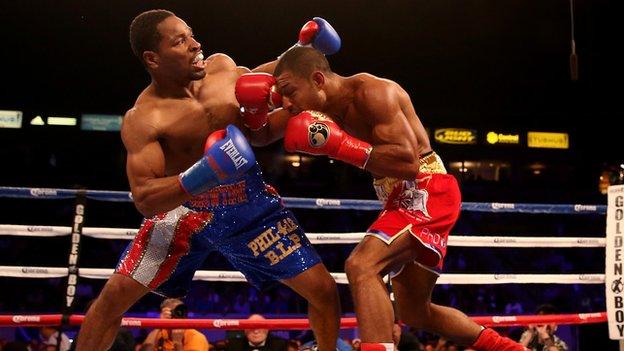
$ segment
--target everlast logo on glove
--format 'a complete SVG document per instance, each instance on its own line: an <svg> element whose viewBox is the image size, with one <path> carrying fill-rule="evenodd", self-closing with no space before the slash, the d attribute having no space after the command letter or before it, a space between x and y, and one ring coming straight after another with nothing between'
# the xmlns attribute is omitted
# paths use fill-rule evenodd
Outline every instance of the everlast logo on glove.
<svg viewBox="0 0 624 351"><path fill-rule="evenodd" d="M235 165L236 169L239 169L249 161L240 155L240 153L236 148L232 140L229 140L223 144L220 148L222 150L227 154Z"/></svg>

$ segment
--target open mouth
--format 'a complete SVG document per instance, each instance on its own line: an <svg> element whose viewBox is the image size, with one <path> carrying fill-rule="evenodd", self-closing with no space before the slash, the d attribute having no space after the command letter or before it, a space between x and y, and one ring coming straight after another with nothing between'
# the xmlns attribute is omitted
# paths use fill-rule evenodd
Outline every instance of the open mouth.
<svg viewBox="0 0 624 351"><path fill-rule="evenodd" d="M198 69L204 69L205 65L204 57L202 52L199 52L195 57L192 62L193 67L197 68Z"/></svg>

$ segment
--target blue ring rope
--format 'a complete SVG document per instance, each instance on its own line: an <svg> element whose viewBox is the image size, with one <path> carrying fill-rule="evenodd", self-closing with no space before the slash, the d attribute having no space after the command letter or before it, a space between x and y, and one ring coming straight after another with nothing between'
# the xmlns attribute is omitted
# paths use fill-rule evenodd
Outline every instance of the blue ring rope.
<svg viewBox="0 0 624 351"><path fill-rule="evenodd" d="M508 213L553 214L606 214L607 205L559 204L508 203L484 202L462 202L462 211L477 212ZM339 199L283 197L286 206L290 208L307 209L378 210L382 209L380 202L376 200ZM65 199L74 198L79 190L69 189L41 188L11 187L0 187L0 198L48 199ZM112 202L132 202L131 193L124 191L114 191L86 190L87 199Z"/></svg>

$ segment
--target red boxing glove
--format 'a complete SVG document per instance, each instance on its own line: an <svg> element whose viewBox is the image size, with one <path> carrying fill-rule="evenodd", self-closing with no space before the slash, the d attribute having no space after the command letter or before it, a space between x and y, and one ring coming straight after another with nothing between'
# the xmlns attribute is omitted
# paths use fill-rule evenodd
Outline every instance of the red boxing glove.
<svg viewBox="0 0 624 351"><path fill-rule="evenodd" d="M259 130L267 124L268 118L268 113L274 109L281 106L281 96L276 91L275 86L276 80L272 75L265 73L247 73L240 76L236 82L235 91L236 98L241 107L241 112L244 124L251 130Z"/></svg>
<svg viewBox="0 0 624 351"><path fill-rule="evenodd" d="M350 135L345 132L333 121L321 112L311 111L305 111L295 116L290 118L285 131L284 143L285 149L289 152L293 152L297 151L314 155L326 155L330 157L356 166L363 169L366 165L372 150L371 145Z"/></svg>

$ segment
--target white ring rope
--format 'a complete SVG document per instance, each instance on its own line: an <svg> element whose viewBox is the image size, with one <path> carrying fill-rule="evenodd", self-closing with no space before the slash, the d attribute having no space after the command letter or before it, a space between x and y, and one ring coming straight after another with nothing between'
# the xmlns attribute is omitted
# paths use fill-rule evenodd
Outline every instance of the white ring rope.
<svg viewBox="0 0 624 351"><path fill-rule="evenodd" d="M490 273L486 274L442 274L437 284L462 284L466 285L481 284L508 284L512 283L533 284L605 284L605 274L501 274ZM61 267L4 266L0 266L0 277L37 278L59 278L68 276L68 269ZM216 271L200 270L195 273L193 280L229 282L246 282L242 273L235 271ZM94 268L79 268L79 276L92 279L106 279L113 273L114 269ZM332 277L340 284L348 284L346 273L337 273L331 272Z"/></svg>
<svg viewBox="0 0 624 351"><path fill-rule="evenodd" d="M8 188L0 187L0 198L6 192L10 197L27 198L64 198L77 197L73 227L61 226L0 224L0 236L51 237L71 236L73 247L77 248L73 265L71 253L68 267L8 266L0 266L0 277L21 278L68 278L68 298L74 295L69 293L72 279L74 288L78 277L90 279L107 279L113 274L114 268L79 268L77 264L78 247L81 236L103 239L132 240L138 233L138 229L126 228L82 227L82 223L85 197L108 201L130 201L128 194L121 192L106 192L78 191L59 189L46 189ZM607 238L601 235L586 237L547 237L499 235L492 236L452 235L448 237L448 246L462 247L505 248L606 248L605 257L612 245L610 236L607 248ZM476 285L493 284L604 284L613 278L606 273L540 274L489 273L483 274L442 274L436 284ZM601 205L507 204L501 203L462 203L462 211L564 214L592 213L603 214L607 212L607 206ZM309 208L379 210L380 204L373 200L356 200L287 198L294 208ZM339 233L306 233L308 238L312 244L357 244L365 237L365 232L341 232ZM246 282L244 275L237 271L197 270L192 280L226 282ZM489 316L495 324L532 316ZM346 274L333 272L331 274L338 284L348 284ZM606 322L607 312L591 313L597 318L593 323ZM66 307L66 313L52 317L64 318L71 313L71 301ZM586 314L570 315L576 323L578 319L584 319ZM5 316L15 323L15 316ZM608 322L611 329L612 318L609 314ZM23 316L27 319L41 316ZM388 276L384 276L384 281L388 281ZM52 325L57 325L62 322L57 321Z"/></svg>
<svg viewBox="0 0 624 351"><path fill-rule="evenodd" d="M596 237L524 237L502 236L470 236L450 235L448 246L467 247L514 247L518 248L527 247L555 247L559 248L566 247L605 247L607 239ZM71 227L57 226L15 225L0 224L0 236L5 235L39 237L68 236L71 231ZM349 233L306 233L308 239L314 244L351 244L358 243L364 236L365 232L353 232ZM121 239L132 240L137 233L138 229L124 228L83 227L83 235L100 239Z"/></svg>

